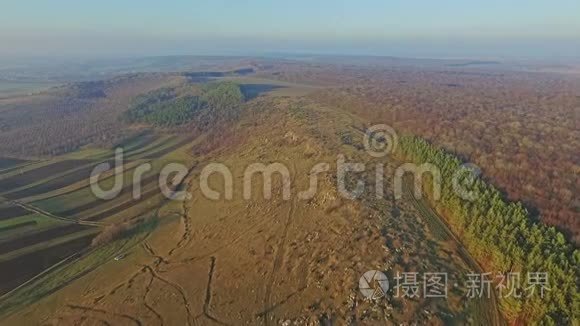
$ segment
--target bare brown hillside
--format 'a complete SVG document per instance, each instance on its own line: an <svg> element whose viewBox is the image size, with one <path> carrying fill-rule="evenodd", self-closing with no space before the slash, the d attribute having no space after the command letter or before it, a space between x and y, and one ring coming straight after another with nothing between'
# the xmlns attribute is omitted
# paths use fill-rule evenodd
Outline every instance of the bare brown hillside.
<svg viewBox="0 0 580 326"><path fill-rule="evenodd" d="M460 252L460 247L451 240L443 240L410 202L392 202L392 182L389 178L397 164L394 160L386 165L387 196L379 201L372 194L372 189L358 201L346 200L337 193L334 172L338 152L352 159L368 161L368 155L352 144L345 144L341 136L345 132L352 133L356 143L362 140L356 129L363 123L346 113L288 99L259 99L251 104L253 108L231 132L243 138L243 142L225 141L203 150L194 149L196 165L188 180L188 188L194 198L183 203L170 203L159 212L160 226L152 233L121 262L111 261L51 296L10 317L7 322L41 321L47 324L105 323L172 324L209 324L312 325L328 322L343 324L358 321L367 324L383 324L387 320L397 323L413 320L442 325L446 317L465 321L469 318L493 318L498 307L461 301L462 291L449 292L449 299L400 299L391 294L375 303L366 300L359 293L359 278L368 270L389 270L392 274L413 270L423 272L434 270L449 273L450 282L463 282L463 274L471 267ZM284 164L291 173L291 197L284 201L282 179L275 177L272 199L263 199L262 184L258 177L253 181L251 200L242 199L241 181L245 167L255 162ZM199 189L199 174L204 164L219 162L230 167L234 177L234 199L210 200ZM308 188L310 171L314 164L328 162L333 169L321 175L318 191L311 200L300 199L297 193ZM223 191L223 179L216 175L209 179L212 189ZM477 309L489 309L486 317L476 314ZM375 175L369 171L369 182Z"/></svg>

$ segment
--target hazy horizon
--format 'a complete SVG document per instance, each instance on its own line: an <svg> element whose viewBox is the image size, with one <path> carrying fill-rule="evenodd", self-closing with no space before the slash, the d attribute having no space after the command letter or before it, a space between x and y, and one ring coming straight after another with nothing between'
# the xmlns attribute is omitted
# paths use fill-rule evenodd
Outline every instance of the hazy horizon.
<svg viewBox="0 0 580 326"><path fill-rule="evenodd" d="M269 53L293 53L347 55L367 55L430 58L577 58L580 51L580 21L576 15L580 10L580 3L568 0L555 3L543 0L529 1L518 0L507 3L495 0L464 3L457 0L435 3L425 1L411 3L400 1L390 3L374 0L360 1L356 3L343 1L320 1L313 3L303 0L286 3L273 3L261 0L255 0L245 3L231 3L224 1L173 1L160 9L135 1L119 3L108 0L97 3L80 3L67 0L32 4L25 1L13 2L4 5L5 18L0 21L0 57L74 57L81 58L180 55L261 55Z"/></svg>
<svg viewBox="0 0 580 326"><path fill-rule="evenodd" d="M3 1L0 35L0 325L323 325L580 325L580 203L578 199L580 139L580 0L389 0L245 0Z"/></svg>

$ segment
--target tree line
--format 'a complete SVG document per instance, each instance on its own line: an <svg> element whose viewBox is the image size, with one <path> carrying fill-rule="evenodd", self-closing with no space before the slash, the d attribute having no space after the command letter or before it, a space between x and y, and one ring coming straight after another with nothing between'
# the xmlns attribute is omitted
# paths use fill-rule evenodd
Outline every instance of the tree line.
<svg viewBox="0 0 580 326"><path fill-rule="evenodd" d="M318 91L312 96L325 104L345 109L369 120L389 124L397 130L420 136L480 166L496 187L509 195L511 200L521 201L528 209L533 218L554 226L576 245L580 245L580 198L576 195L580 186L580 161L577 154L580 147L580 133L578 116L579 98L575 97L578 87L565 79L523 75L510 73L501 77L502 82L493 77L480 74L467 76L437 72L416 71L405 69L400 71L378 72L374 79L373 72L360 72L360 80L348 87ZM353 72L337 74L347 79ZM449 87L448 84L460 84L462 87Z"/></svg>
<svg viewBox="0 0 580 326"><path fill-rule="evenodd" d="M580 251L566 241L565 236L553 227L533 222L528 212L520 202L510 202L493 186L466 173L458 182L469 182L475 200L467 201L459 197L454 190L452 182L454 176L463 163L460 159L434 146L422 138L411 136L403 136L400 141L402 154L417 163L431 163L440 168L442 179L440 200L433 203L437 210L443 214L447 222L478 261L482 263L487 269L503 273L518 272L522 275L539 272L548 273L550 290L546 291L543 297L539 295L501 298L501 308L505 315L513 321L522 321L526 323L538 323L546 325L559 325L572 323L580 318L580 297L578 290ZM520 290L529 286L528 280L522 279Z"/></svg>

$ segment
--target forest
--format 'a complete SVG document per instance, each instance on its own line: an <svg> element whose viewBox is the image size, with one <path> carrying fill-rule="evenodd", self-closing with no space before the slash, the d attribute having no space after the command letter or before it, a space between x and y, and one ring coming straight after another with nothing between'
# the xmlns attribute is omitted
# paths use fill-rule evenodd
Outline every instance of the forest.
<svg viewBox="0 0 580 326"><path fill-rule="evenodd" d="M452 181L455 173L461 168L462 161L454 156L418 137L405 136L400 139L401 150L404 157L418 163L432 163L441 169L442 183L440 200L431 203L446 218L447 222L478 261L484 264L486 270L499 272L503 274L518 272L522 277L521 291L533 286L525 276L529 273L548 273L548 287L555 290L545 292L543 298L538 291L531 295L512 296L502 298L501 305L504 314L511 320L517 320L525 324L541 322L545 325L559 325L570 324L573 320L577 320L580 309L580 295L577 290L576 280L580 277L580 250L576 249L566 241L565 237L553 227L534 222L522 204L508 201L496 188L469 174L463 174L461 181L471 185L474 201L468 201L459 197L453 189Z"/></svg>
<svg viewBox="0 0 580 326"><path fill-rule="evenodd" d="M317 92L313 97L325 104L341 108L365 117L374 123L385 123L391 125L395 130L420 136L456 155L480 167L486 178L511 200L520 201L528 210L531 218L555 227L574 243L580 244L580 200L577 195L580 188L580 140L578 109L580 105L580 84L577 80L560 76L519 73L414 70L410 68L398 69L350 70L314 69L310 71L314 80L332 80L336 82L357 83L357 86L348 85L337 90ZM294 75L283 78L295 80L300 74L294 70Z"/></svg>
<svg viewBox="0 0 580 326"><path fill-rule="evenodd" d="M118 77L101 82L72 84L63 85L36 95L0 100L0 151L3 155L30 158L49 157L74 151L84 146L109 147L141 131L136 128L130 128L118 118L127 108L134 97L175 82L176 76L164 74L137 74ZM92 92L88 88L95 88Z"/></svg>
<svg viewBox="0 0 580 326"><path fill-rule="evenodd" d="M202 94L201 98L208 104L208 106L218 111L229 110L227 109L235 108L241 104L245 99L245 97L240 88L239 85L233 82L226 81L222 82L215 82L206 84L202 88Z"/></svg>
<svg viewBox="0 0 580 326"><path fill-rule="evenodd" d="M65 84L35 95L0 100L0 151L4 156L29 158L48 157L71 152L86 146L102 147L107 148L137 135L151 126L167 130L171 127L184 126L194 122L199 127L210 126L214 121L214 113L218 113L221 120L236 117L238 105L244 102L244 96L239 86L231 82L215 82L203 83L193 82L181 73L141 73L121 76L102 81ZM153 115L150 110L157 111ZM192 114L195 110L195 120Z"/></svg>
<svg viewBox="0 0 580 326"><path fill-rule="evenodd" d="M155 306L154 298L173 298L176 287L151 286L151 282L163 282L156 273L182 286L181 279L196 280L196 286L225 302L221 295L236 294L225 280L227 270L238 280L237 270L261 269L254 280L249 273L246 286L264 287L264 275L272 275L266 285L271 290L283 285L288 291L279 298L303 298L317 298L303 306L317 310L317 321L329 311L318 298L332 299L335 312L350 317L356 307L364 319L372 309L382 323L388 315L394 325L414 319L419 324L494 324L482 320L502 319L514 325L577 325L580 309L578 286L580 256L579 145L580 79L549 74L494 71L491 67L469 70L469 64L421 65L382 63L375 57L369 65L341 63L336 59L288 61L241 58L235 65L220 68L204 64L195 71L129 74L101 81L72 83L29 96L0 99L0 150L2 156L4 232L22 241L4 241L5 250L27 248L26 260L35 265L23 276L20 269L5 268L15 280L43 271L45 251L36 251L36 244L71 236L74 242L46 243L65 257L82 247L96 249L123 241L134 225L108 221L132 219L147 212L162 212L150 201L159 195L153 173L145 177L146 194L138 201L129 199L129 186L112 202L94 201L85 180L94 165L110 158L110 149L119 145L127 149L129 172L141 161L153 161L154 168L174 159L190 162L195 176L200 162L223 161L238 163L278 160L286 156L299 165L327 157L334 159L338 150L363 151L349 129L361 131L375 124L388 124L399 134L398 158L384 163L430 163L440 168L442 179L441 198L392 202L334 203L333 186L325 185L323 200L296 206L291 202L267 206L239 204L255 222L231 215L235 210L200 200L179 207L183 218L173 219L176 206L167 210L168 224L159 225L158 242L148 238L135 248L127 262L146 262L165 252L182 254L150 264L150 276L149 286L143 286L145 303ZM450 301L388 301L383 308L357 295L358 273L374 267L388 273L426 269L445 267L457 281ZM464 300L465 273L489 271L494 291L490 301ZM241 241L194 263L205 263L198 277L190 278L195 269L180 268L196 244L211 239L218 248L230 237ZM454 190L453 180L464 162L481 166L481 177L472 178L467 174L460 179L475 195L472 201L463 200ZM197 231L198 213L205 210L223 213L223 220L206 215L216 227L215 237ZM515 273L521 276L513 295L503 297L496 277ZM116 276L124 256L110 265L95 261L106 285ZM117 311L128 309L125 296L110 295L102 301ZM68 297L101 309L105 304L96 301L82 289ZM535 286L531 273L546 274L548 288L541 296ZM279 299L273 295L248 316L250 323ZM248 91L248 86L281 85L279 89L259 96ZM34 244L31 236L19 237L30 229L41 233ZM77 219L91 228L60 226L64 223L77 223ZM67 295L78 290L53 282ZM275 306L284 323L287 305ZM180 317L173 309L159 309L165 316ZM172 245L175 230L183 231L183 237ZM120 251L116 249L103 259L112 261ZM37 291L37 285L52 285L39 281L25 290ZM254 254L253 248L265 248L263 256ZM286 224L270 217L286 216ZM247 299L237 303L246 311ZM143 317L146 325L157 316ZM100 282L94 288L110 291ZM104 227L98 236L94 226ZM295 287L286 281L300 280ZM65 274L53 273L57 280ZM244 228L257 226L251 233ZM440 235L443 224L446 237ZM238 264L242 257L247 265Z"/></svg>
<svg viewBox="0 0 580 326"><path fill-rule="evenodd" d="M199 124L206 125L217 119L228 119L235 115L238 107L244 102L244 96L238 85L232 82L213 82L202 86L200 96L193 96L189 95L178 97L173 89L165 88L159 89L137 97L126 112L123 113L122 120L128 123L144 123L159 127L172 127L188 123L193 121Z"/></svg>

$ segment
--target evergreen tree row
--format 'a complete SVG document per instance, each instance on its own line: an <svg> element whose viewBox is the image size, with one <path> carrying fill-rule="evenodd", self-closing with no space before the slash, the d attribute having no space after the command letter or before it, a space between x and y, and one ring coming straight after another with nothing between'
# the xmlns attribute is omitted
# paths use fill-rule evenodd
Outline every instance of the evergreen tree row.
<svg viewBox="0 0 580 326"><path fill-rule="evenodd" d="M433 203L439 212L443 212L447 222L478 261L489 271L504 273L521 273L520 291L534 284L528 284L527 273L547 273L549 282L548 289L542 298L537 290L536 295L528 296L524 295L502 298L500 303L503 312L509 320L548 325L563 325L572 324L580 320L580 297L578 293L578 282L580 274L580 251L566 241L564 235L552 227L533 222L525 208L521 204L507 201L499 190L468 173L460 173L459 183L468 184L474 200L468 201L461 198L454 191L452 181L462 167L462 162L456 157L418 137L406 136L400 138L401 151L405 157L419 163L430 163L436 165L441 171L442 180L441 199Z"/></svg>

